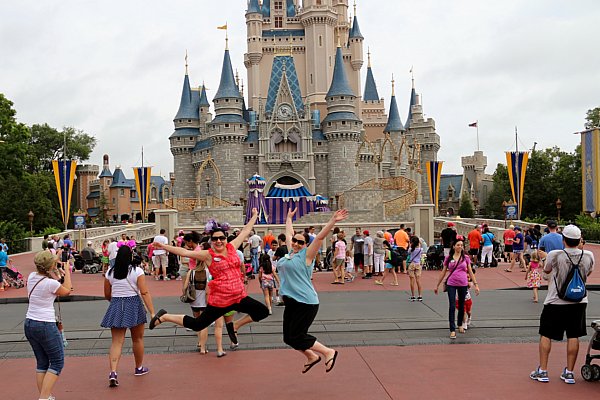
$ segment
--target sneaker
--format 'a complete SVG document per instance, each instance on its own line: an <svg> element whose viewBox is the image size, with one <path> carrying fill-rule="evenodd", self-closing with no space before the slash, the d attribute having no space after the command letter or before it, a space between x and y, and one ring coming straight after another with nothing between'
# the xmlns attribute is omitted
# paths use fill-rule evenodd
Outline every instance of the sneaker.
<svg viewBox="0 0 600 400"><path fill-rule="evenodd" d="M423 297L422 296L418 296L417 299L417 301L422 302L423 301Z"/></svg>
<svg viewBox="0 0 600 400"><path fill-rule="evenodd" d="M182 277L180 276L179 275L176 279L176 281L182 281Z"/></svg>
<svg viewBox="0 0 600 400"><path fill-rule="evenodd" d="M169 277L165 277L164 280L165 281L170 281L170 278Z"/></svg>
<svg viewBox="0 0 600 400"><path fill-rule="evenodd" d="M412 296L410 296L409 299L410 302L412 302L416 301L416 297Z"/></svg>
<svg viewBox="0 0 600 400"><path fill-rule="evenodd" d="M383 285L383 282L378 280L376 280L373 282L377 285Z"/></svg>
<svg viewBox="0 0 600 400"><path fill-rule="evenodd" d="M467 325L470 326L471 322L471 317L468 317L467 321Z"/></svg>
<svg viewBox="0 0 600 400"><path fill-rule="evenodd" d="M570 384L576 384L573 372L569 372L566 368L563 371L563 372L560 377L565 383Z"/></svg>
<svg viewBox="0 0 600 400"><path fill-rule="evenodd" d="M229 347L230 349L230 350L234 351L239 347L239 343L234 343L232 342Z"/></svg>
<svg viewBox="0 0 600 400"><path fill-rule="evenodd" d="M155 281L159 281L160 279L160 277L159 276L155 276Z"/></svg>
<svg viewBox="0 0 600 400"><path fill-rule="evenodd" d="M548 374L547 371L541 371L538 366L538 368L530 373L530 377L532 380L536 380L539 382L549 382ZM561 377L562 379L562 374Z"/></svg>
<svg viewBox="0 0 600 400"><path fill-rule="evenodd" d="M56 398L52 395L51 394L48 398L48 400L56 400Z"/></svg>
<svg viewBox="0 0 600 400"><path fill-rule="evenodd" d="M146 367L143 366L139 368L135 368L134 376L141 376L147 374L149 371L150 370Z"/></svg>
<svg viewBox="0 0 600 400"><path fill-rule="evenodd" d="M270 308L268 309L269 315L272 315L272 309Z"/></svg>
<svg viewBox="0 0 600 400"><path fill-rule="evenodd" d="M117 374L115 371L111 371L109 377L109 387L115 387L119 386L119 384L117 378Z"/></svg>

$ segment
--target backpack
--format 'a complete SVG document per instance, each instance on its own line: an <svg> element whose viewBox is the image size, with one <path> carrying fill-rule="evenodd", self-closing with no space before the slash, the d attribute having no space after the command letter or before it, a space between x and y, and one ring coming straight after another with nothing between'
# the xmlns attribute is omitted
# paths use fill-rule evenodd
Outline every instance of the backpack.
<svg viewBox="0 0 600 400"><path fill-rule="evenodd" d="M587 293L585 285L585 279L582 275L579 266L584 254L583 250L576 265L566 251L564 251L571 264L571 267L561 287L558 287L556 279L556 274L554 278L558 293L558 297L563 300L576 303L580 302L586 297Z"/></svg>
<svg viewBox="0 0 600 400"><path fill-rule="evenodd" d="M200 271L195 271L193 275L194 285L195 289L198 290L204 290L206 289L207 281L207 275L206 268L205 268Z"/></svg>
<svg viewBox="0 0 600 400"><path fill-rule="evenodd" d="M402 258L397 250L398 249L391 249L390 253L391 255L390 264L395 267L397 267L401 265L402 263Z"/></svg>

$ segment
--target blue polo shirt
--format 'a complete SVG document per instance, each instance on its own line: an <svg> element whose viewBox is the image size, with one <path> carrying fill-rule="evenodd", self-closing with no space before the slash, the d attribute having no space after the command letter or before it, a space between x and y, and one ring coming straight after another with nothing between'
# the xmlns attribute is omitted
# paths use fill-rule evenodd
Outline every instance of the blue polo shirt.
<svg viewBox="0 0 600 400"><path fill-rule="evenodd" d="M8 256L6 252L4 251L0 251L0 267L6 267L8 262Z"/></svg>
<svg viewBox="0 0 600 400"><path fill-rule="evenodd" d="M564 249L563 238L561 234L554 232L552 232L542 237L539 243L539 248L544 250L547 253L554 250L560 250Z"/></svg>
<svg viewBox="0 0 600 400"><path fill-rule="evenodd" d="M522 233L520 232L518 232L515 237L515 241L513 243L513 251L517 251L524 250L524 237ZM518 243L517 244L517 239L520 242Z"/></svg>
<svg viewBox="0 0 600 400"><path fill-rule="evenodd" d="M280 295L287 296L299 302L312 305L319 304L318 296L312 284L311 280L314 262L309 266L306 265L306 247L296 254L292 253L278 260L277 265L277 271L281 279Z"/></svg>

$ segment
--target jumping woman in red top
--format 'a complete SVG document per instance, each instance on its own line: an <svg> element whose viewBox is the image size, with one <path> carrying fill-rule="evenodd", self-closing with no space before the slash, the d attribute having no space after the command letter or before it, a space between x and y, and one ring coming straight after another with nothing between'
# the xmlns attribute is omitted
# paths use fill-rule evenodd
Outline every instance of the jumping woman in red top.
<svg viewBox="0 0 600 400"><path fill-rule="evenodd" d="M200 331L225 314L233 310L243 313L249 314L235 322L235 330L251 322L256 322L266 318L269 314L266 306L248 296L246 292L239 259L236 250L249 235L256 221L258 213L257 209L253 209L250 221L246 224L241 232L232 242L228 243L226 232L229 228L228 224L219 225L216 221L208 222L207 229L211 235L211 248L207 250L194 251L154 242L154 247L164 249L173 254L194 259L208 264L209 271L214 279L208 283L209 289L206 310L197 318L185 315L175 315L169 314L163 309L159 310L150 322L149 329L153 329L162 322L170 322L196 331Z"/></svg>

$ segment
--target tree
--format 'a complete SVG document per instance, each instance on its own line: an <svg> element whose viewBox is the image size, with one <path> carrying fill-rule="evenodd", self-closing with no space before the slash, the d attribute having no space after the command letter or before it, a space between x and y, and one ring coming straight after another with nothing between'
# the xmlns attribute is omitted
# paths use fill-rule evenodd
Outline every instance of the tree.
<svg viewBox="0 0 600 400"><path fill-rule="evenodd" d="M468 192L464 192L461 197L461 201L458 213L462 218L473 218L474 216L474 208Z"/></svg>
<svg viewBox="0 0 600 400"><path fill-rule="evenodd" d="M590 129L594 127L600 127L600 107L596 107L596 108L588 110L586 116L585 130L586 129Z"/></svg>
<svg viewBox="0 0 600 400"><path fill-rule="evenodd" d="M26 126L16 121L16 111L12 108L13 104L10 100L6 99L0 92L0 138L3 142L0 146L0 175L4 176L8 175L21 176L24 168L24 160L26 159L28 151L27 146L27 142L29 138L29 132Z"/></svg>
<svg viewBox="0 0 600 400"><path fill-rule="evenodd" d="M493 176L494 185L488 197L485 207L486 213L489 217L503 219L504 215L502 204L505 201L510 201L512 198L508 178L508 171L506 166L502 164L498 164Z"/></svg>

